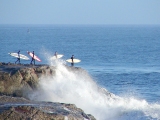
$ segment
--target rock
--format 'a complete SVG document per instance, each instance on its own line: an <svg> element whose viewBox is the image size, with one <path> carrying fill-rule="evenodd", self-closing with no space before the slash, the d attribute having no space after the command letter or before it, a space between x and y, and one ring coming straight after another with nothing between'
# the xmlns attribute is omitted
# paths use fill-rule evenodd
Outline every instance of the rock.
<svg viewBox="0 0 160 120"><path fill-rule="evenodd" d="M88 115L84 113L81 109L72 104L57 103L47 102L35 102L22 98L17 97L1 96L0 99L0 119L14 120L18 120L22 119L27 120L53 120L51 119L58 120L95 120L95 119L92 115ZM3 105L2 103L3 101Z"/></svg>
<svg viewBox="0 0 160 120"><path fill-rule="evenodd" d="M38 88L39 78L42 76L47 76L47 77L55 74L55 69L57 68L53 66L43 65L36 65L34 66L26 64L24 65L19 65L11 63L1 63L0 66L0 95L4 95L19 96L19 97L23 96L23 97L30 92ZM72 71L82 73L80 72L84 71L83 69L75 67L67 67L66 65L67 69L72 70Z"/></svg>
<svg viewBox="0 0 160 120"><path fill-rule="evenodd" d="M27 65L18 65L9 63L9 64L4 63L2 64L1 62L0 67L0 94L7 95L20 96L24 96L23 91L27 91L30 92L34 90L35 89L37 89L38 85L39 79L43 74L43 76L47 76L54 75L55 74L54 67L53 67L46 65L39 65L35 66Z"/></svg>
<svg viewBox="0 0 160 120"><path fill-rule="evenodd" d="M0 120L2 119L11 120L17 120L21 119L26 120L57 120L95 120L95 119L92 115L88 114L85 113L82 109L78 108L73 104L56 103L50 102L43 102L31 101L27 99L27 95L35 90L37 90L39 85L38 84L41 76L47 76L47 77L55 74L56 67L52 66L44 65L36 65L34 66L26 64L27 65L18 65L11 63L0 63ZM78 72L80 73L85 72L83 69L74 67L67 67L66 65L67 69L74 71L72 72Z"/></svg>

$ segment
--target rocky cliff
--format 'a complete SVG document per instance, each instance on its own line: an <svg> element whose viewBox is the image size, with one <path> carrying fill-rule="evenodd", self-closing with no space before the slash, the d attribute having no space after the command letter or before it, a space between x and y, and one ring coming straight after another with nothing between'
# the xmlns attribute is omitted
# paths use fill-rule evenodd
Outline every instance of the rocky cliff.
<svg viewBox="0 0 160 120"><path fill-rule="evenodd" d="M38 65L34 66L30 65L19 65L8 63L9 64L4 63L0 63L0 94L3 95L19 96L20 97L25 96L25 91L30 92L37 88L38 86L38 82L40 77L43 75L43 76L54 75L55 71L53 70L55 69L54 66L42 65Z"/></svg>
<svg viewBox="0 0 160 120"><path fill-rule="evenodd" d="M37 65L35 66L27 64L25 65L18 65L10 63L0 63L0 115L0 119L6 119L11 120L15 119L17 120L19 119L30 120L34 119L35 120L81 120L86 119L91 120L95 120L95 119L92 115L84 113L81 109L72 104L57 103L49 102L39 102L28 100L27 95L28 94L33 91L37 89L38 87L39 78L42 76L47 76L54 75L55 73L55 68L54 66L44 65ZM68 69L75 71L80 71L83 69L79 68L73 67L68 67Z"/></svg>

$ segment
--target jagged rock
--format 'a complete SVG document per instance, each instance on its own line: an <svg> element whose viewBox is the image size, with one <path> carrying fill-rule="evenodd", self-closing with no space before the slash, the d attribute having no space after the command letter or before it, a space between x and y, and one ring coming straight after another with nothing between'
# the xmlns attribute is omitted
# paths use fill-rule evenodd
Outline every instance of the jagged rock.
<svg viewBox="0 0 160 120"><path fill-rule="evenodd" d="M1 63L0 66L0 94L10 95L19 96L23 96L24 94L23 90L24 91L31 91L35 89L37 89L38 85L39 79L42 75L44 76L48 76L56 74L55 73L53 65L52 67L47 65L39 65L35 66L29 65L17 65L9 63Z"/></svg>
<svg viewBox="0 0 160 120"><path fill-rule="evenodd" d="M38 88L39 78L42 76L47 76L47 77L55 74L55 69L57 68L53 66L43 65L38 65L34 66L30 65L18 65L11 63L0 63L0 115L0 120L2 119L11 120L17 120L21 119L26 120L74 120L95 120L95 119L92 115L84 113L84 111L72 104L57 103L47 102L41 102L31 101L27 99L25 99L30 92L32 92ZM65 66L69 69L75 72L85 72L82 69L74 67L69 67ZM6 95L8 96L3 96Z"/></svg>
<svg viewBox="0 0 160 120"><path fill-rule="evenodd" d="M24 96L28 93L33 91L33 90L37 89L38 85L39 79L41 76L47 76L47 77L55 74L55 69L57 68L53 66L43 65L36 65L34 66L26 64L27 65L18 65L11 63L1 63L0 66L0 94L6 95L21 96L19 97ZM75 72L82 71L82 69L74 67L69 67L65 66L69 69Z"/></svg>
<svg viewBox="0 0 160 120"><path fill-rule="evenodd" d="M72 104L57 103L47 102L40 102L30 101L24 98L4 96L0 96L0 104L0 119L15 120L21 120L19 119L30 120L69 120L95 120L95 119L92 115L88 115L84 113L84 111ZM2 103L3 101L3 105Z"/></svg>

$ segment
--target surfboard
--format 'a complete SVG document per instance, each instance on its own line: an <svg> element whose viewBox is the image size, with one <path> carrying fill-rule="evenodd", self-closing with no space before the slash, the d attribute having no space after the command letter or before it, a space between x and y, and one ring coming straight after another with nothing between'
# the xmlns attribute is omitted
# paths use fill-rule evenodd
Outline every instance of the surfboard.
<svg viewBox="0 0 160 120"><path fill-rule="evenodd" d="M64 56L62 54L58 54L57 57L55 55L49 59L53 60L58 59Z"/></svg>
<svg viewBox="0 0 160 120"><path fill-rule="evenodd" d="M19 54L20 55L20 59L28 60L30 59L26 56L22 54ZM19 58L18 54L19 53L7 53L10 55L14 57Z"/></svg>
<svg viewBox="0 0 160 120"><path fill-rule="evenodd" d="M39 62L41 62L41 61L35 54L34 57L33 57L33 53L28 51L27 52L29 55Z"/></svg>
<svg viewBox="0 0 160 120"><path fill-rule="evenodd" d="M78 59L73 59L73 63L78 63L82 61ZM72 63L72 59L67 59L66 61L70 63Z"/></svg>

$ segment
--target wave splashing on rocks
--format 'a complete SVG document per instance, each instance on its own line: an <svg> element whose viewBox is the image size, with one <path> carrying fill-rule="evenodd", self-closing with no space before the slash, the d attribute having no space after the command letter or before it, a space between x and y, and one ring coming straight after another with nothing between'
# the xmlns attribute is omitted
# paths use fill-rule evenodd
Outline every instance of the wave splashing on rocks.
<svg viewBox="0 0 160 120"><path fill-rule="evenodd" d="M89 113L95 116L95 118L99 120L114 119L130 119L132 116L135 120L135 115L137 119L160 118L160 105L158 104L150 104L148 103L144 100L139 100L134 97L120 97L113 94L109 92L104 88L98 86L91 76L84 70L80 68L72 67L68 67L63 64L65 63L60 61L60 62L57 61L53 63L55 64L56 63L55 75L53 76L42 76L40 79L39 85L39 89L28 97L33 100L48 101L56 102L69 103L74 104L79 107L83 109L86 113ZM153 113L154 110L155 113Z"/></svg>

